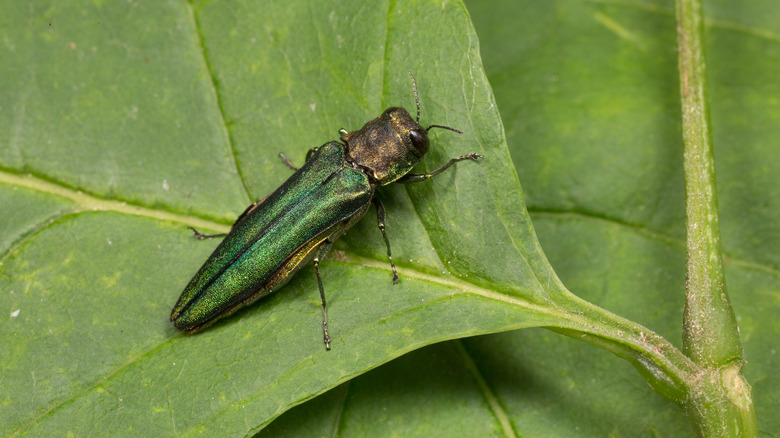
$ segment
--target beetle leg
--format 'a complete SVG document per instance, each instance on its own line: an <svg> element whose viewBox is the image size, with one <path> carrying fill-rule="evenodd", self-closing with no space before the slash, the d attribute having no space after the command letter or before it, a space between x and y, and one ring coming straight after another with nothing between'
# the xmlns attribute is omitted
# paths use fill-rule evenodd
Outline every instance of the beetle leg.
<svg viewBox="0 0 780 438"><path fill-rule="evenodd" d="M294 171L300 170L299 169L299 167L295 166L292 162L289 157L282 153L279 153L279 156L284 164L288 167ZM313 154L318 148L314 147L316 148L311 148L307 153L306 157L306 161L308 161Z"/></svg>
<svg viewBox="0 0 780 438"><path fill-rule="evenodd" d="M318 251L313 260L314 269L318 284L319 291L321 298L323 317L323 339L327 350L330 350L330 338L327 325L327 316L326 301L324 293L324 289L319 270L320 259L323 258L332 245L333 241L326 240Z"/></svg>
<svg viewBox="0 0 780 438"><path fill-rule="evenodd" d="M283 163L288 167L294 171L297 171L299 168L292 164L291 159L282 153L279 153L279 156Z"/></svg>
<svg viewBox="0 0 780 438"><path fill-rule="evenodd" d="M312 147L314 148L310 148L306 156L306 162L308 162L311 157L319 148L317 147Z"/></svg>
<svg viewBox="0 0 780 438"><path fill-rule="evenodd" d="M407 174L397 180L398 183L410 183L423 181L436 175L444 171L458 161L467 160L476 160L484 157L483 156L475 153L471 153L469 154L465 154L452 159L444 165L430 173L426 174Z"/></svg>
<svg viewBox="0 0 780 438"><path fill-rule="evenodd" d="M255 203L249 205L242 214L239 215L231 227L232 230L236 225L256 207L263 203L267 197L267 196ZM192 230L196 239L203 240L218 237L224 237L229 233L225 233L205 234L200 232L191 226L187 227Z"/></svg>
<svg viewBox="0 0 780 438"><path fill-rule="evenodd" d="M392 268L393 274L393 284L397 284L399 277L391 253L390 245L389 240L386 234L385 227L385 221L386 217L385 212L383 205L379 199L375 197L372 201L376 209L377 215L377 223L378 227L381 232L385 242L387 249L387 254Z"/></svg>
<svg viewBox="0 0 780 438"><path fill-rule="evenodd" d="M203 240L218 237L223 237L227 235L229 233L203 234L191 226L187 227L194 232L194 237L200 240Z"/></svg>
<svg viewBox="0 0 780 438"><path fill-rule="evenodd" d="M242 214L238 216L236 220L233 224L231 228L235 228L236 225L255 208L262 204L267 198L269 196L267 196L262 199L248 206Z"/></svg>

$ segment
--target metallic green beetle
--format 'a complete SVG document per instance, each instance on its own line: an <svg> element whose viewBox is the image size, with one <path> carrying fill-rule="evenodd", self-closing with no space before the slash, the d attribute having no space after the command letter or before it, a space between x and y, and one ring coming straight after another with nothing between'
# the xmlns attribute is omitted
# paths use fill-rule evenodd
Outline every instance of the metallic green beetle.
<svg viewBox="0 0 780 438"><path fill-rule="evenodd" d="M273 292L289 280L298 268L313 260L322 303L323 317L323 336L326 348L330 349L325 296L319 271L319 263L335 241L365 214L373 201L377 212L378 225L386 244L395 283L398 279L385 230L385 211L380 201L374 197L376 187L394 182L406 183L423 181L445 170L457 161L483 158L475 153L460 155L429 174L408 174L429 149L428 130L435 127L462 133L456 129L441 125L432 125L425 129L419 124L420 106L414 76L409 72L413 85L418 117L414 121L405 109L393 106L355 132L340 131L341 142L333 141L310 150L305 164L298 170L284 157L285 163L296 171L283 185L264 199L250 206L237 220L230 231L185 288L171 312L171 320L176 328L194 333ZM224 235L205 235L193 230L200 239Z"/></svg>

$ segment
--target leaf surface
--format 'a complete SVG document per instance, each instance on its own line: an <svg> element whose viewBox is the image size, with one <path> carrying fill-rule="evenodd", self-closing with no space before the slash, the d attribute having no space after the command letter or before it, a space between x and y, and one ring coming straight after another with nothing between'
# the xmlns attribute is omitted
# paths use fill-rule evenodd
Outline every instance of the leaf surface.
<svg viewBox="0 0 780 438"><path fill-rule="evenodd" d="M482 56L507 133L508 143L543 250L568 288L587 300L641 323L680 346L685 270L685 211L673 3L669 1L465 1L479 36ZM512 435L496 429L504 414L516 436L692 436L691 427L678 407L652 391L628 365L608 353L537 328L464 339L463 348L431 346L391 362L346 384L327 403L318 399L291 410L269 426L267 436L296 436L307 417L328 410L344 432L364 418L380 417L407 436L434 423L444 437L468 430L462 416L448 405L456 388L463 403L478 403L471 416L477 424L485 413L494 417L494 428L483 427L484 435ZM743 2L705 1L707 56L722 229L729 295L737 315L746 356L745 375L752 386L760 431L767 436L780 429L777 413L780 388L777 353L778 274L780 195L780 161L777 157L778 122L778 3L770 1ZM448 372L427 372L427 365L448 350L468 353L447 355ZM476 364L469 378L460 375L470 360ZM425 407L404 405L417 398L425 398ZM437 382L432 392L418 381ZM316 432L327 435L334 428L329 424ZM353 421L351 410L359 409L363 414ZM500 409L489 403L494 396ZM486 387L475 384L484 378Z"/></svg>
<svg viewBox="0 0 780 438"><path fill-rule="evenodd" d="M19 5L3 18L4 45L0 130L9 133L0 155L0 194L14 214L5 216L0 291L9 315L4 328L2 431L7 434L137 435L243 435L259 429L285 410L401 354L441 340L531 326L569 324L562 311L548 305L554 297L566 294L543 256L526 213L520 188L503 137L501 123L481 66L476 37L462 3L404 2L330 4L283 2L171 2L101 3L56 2ZM389 217L388 229L403 280L393 287L382 241L371 216L351 231L322 269L328 299L333 352L322 348L318 292L311 267L303 270L282 291L194 337L173 330L167 316L180 291L217 243L192 240L185 225L224 230L251 200L263 198L290 174L277 157L280 151L300 161L308 149L338 137L338 128L356 129L391 104L414 108L408 69L417 75L424 124L452 125L466 132L432 131L432 149L418 171L431 170L461 153L478 152L486 157L478 163L462 163L426 183L382 189Z"/></svg>

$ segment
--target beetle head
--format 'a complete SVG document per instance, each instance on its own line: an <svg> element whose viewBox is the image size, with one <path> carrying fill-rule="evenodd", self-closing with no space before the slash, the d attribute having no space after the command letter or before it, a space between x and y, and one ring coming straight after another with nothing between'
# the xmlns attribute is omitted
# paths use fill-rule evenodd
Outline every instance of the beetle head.
<svg viewBox="0 0 780 438"><path fill-rule="evenodd" d="M431 125L427 128L423 128L419 123L420 111L420 105L414 76L409 72L413 85L417 112L417 116L414 120L405 108L393 107L387 109L377 118L370 121L359 130L345 135L341 138L347 145L349 159L353 163L361 167L376 184L385 185L397 180L409 172L416 165L427 152L430 146L428 131L434 127L450 130L457 133L463 133L459 130L443 125Z"/></svg>

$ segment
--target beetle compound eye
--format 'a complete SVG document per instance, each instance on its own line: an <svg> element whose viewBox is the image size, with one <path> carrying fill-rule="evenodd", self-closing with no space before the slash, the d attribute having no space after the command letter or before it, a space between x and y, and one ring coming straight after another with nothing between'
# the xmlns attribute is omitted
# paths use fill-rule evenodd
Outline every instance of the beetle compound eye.
<svg viewBox="0 0 780 438"><path fill-rule="evenodd" d="M411 141L418 156L420 157L428 152L429 146L429 140L426 131L419 129L414 129L409 132L409 137Z"/></svg>

